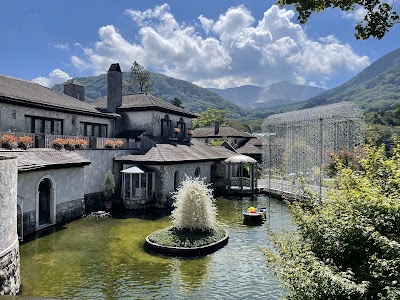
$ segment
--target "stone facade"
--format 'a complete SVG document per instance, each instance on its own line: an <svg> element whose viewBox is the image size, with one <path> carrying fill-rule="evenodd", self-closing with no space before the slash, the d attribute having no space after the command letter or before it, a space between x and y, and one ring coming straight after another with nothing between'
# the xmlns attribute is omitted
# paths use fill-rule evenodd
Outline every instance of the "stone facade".
<svg viewBox="0 0 400 300"><path fill-rule="evenodd" d="M61 203L57 205L56 210L56 222L57 224L61 224L79 218L83 216L85 212L85 202L83 198L79 199Z"/></svg>
<svg viewBox="0 0 400 300"><path fill-rule="evenodd" d="M19 249L18 244L11 251L3 255L0 255L0 295L14 295L18 294L21 285L20 278L20 264Z"/></svg>
<svg viewBox="0 0 400 300"><path fill-rule="evenodd" d="M107 125L108 136L114 136L114 120L109 118L90 116L78 114L65 113L63 112L47 110L36 108L32 108L3 103L1 103L1 107L0 130L3 131L8 131L6 130L21 132L27 132L26 127L25 116L31 116L44 117L46 118L63 120L64 135L75 135L80 133L80 122L102 124Z"/></svg>
<svg viewBox="0 0 400 300"><path fill-rule="evenodd" d="M19 249L19 244L17 232L17 159L13 157L0 157L0 295L15 295L19 292L20 284L20 272Z"/></svg>

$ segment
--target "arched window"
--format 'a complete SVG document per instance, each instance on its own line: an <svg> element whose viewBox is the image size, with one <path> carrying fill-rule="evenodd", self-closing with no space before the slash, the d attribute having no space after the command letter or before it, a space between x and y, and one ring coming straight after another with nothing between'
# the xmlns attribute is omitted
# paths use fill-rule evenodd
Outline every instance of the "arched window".
<svg viewBox="0 0 400 300"><path fill-rule="evenodd" d="M183 118L180 118L178 122L177 121L177 126L180 130L179 137L181 138L185 138L186 136L186 125Z"/></svg>
<svg viewBox="0 0 400 300"><path fill-rule="evenodd" d="M179 182L180 184L179 179L179 171L175 171L174 176L174 190L178 190L177 189L179 186Z"/></svg>
<svg viewBox="0 0 400 300"><path fill-rule="evenodd" d="M171 121L168 115L165 115L163 119L161 121L161 137L167 138L170 137L171 131Z"/></svg>
<svg viewBox="0 0 400 300"><path fill-rule="evenodd" d="M195 177L199 177L201 172L200 167L196 167L195 172Z"/></svg>

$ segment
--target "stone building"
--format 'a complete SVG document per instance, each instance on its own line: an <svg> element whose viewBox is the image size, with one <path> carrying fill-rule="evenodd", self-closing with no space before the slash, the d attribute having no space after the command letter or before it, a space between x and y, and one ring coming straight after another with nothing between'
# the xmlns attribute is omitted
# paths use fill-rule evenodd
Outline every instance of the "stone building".
<svg viewBox="0 0 400 300"><path fill-rule="evenodd" d="M213 140L218 142L222 140L226 141L236 149L243 146L249 141L256 138L256 137L249 133L241 131L237 129L230 126L221 126L217 121L213 127L205 127L197 128L193 130L193 137L207 144L208 144Z"/></svg>
<svg viewBox="0 0 400 300"><path fill-rule="evenodd" d="M192 118L196 115L147 94L122 95L122 75L119 64L112 64L107 74L107 97L92 103L84 102L85 87L75 80L66 81L63 94L33 83L0 75L0 138L12 135L17 143L20 138L31 138L33 149L4 149L13 148L10 143L3 142L0 156L18 156L18 200L22 231L19 235L24 235L51 225L68 221L80 217L85 210L97 209L101 207L104 176L108 169L112 171L115 178L117 191L116 196L128 208L164 207L170 205L170 192L174 191L185 176L199 176L214 184L217 189L221 183L221 161L232 155L231 151L217 147L211 147L191 139ZM74 151L52 149L60 140L64 142L69 141L64 147L75 147Z"/></svg>

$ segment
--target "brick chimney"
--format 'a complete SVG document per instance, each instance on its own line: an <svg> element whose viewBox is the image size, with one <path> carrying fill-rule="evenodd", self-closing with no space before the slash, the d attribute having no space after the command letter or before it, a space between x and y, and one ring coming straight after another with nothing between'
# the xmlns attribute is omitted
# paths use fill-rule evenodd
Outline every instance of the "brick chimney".
<svg viewBox="0 0 400 300"><path fill-rule="evenodd" d="M84 90L84 86L74 79L72 79L65 82L64 87L64 94L65 94L74 98L78 99L82 101L85 101Z"/></svg>
<svg viewBox="0 0 400 300"><path fill-rule="evenodd" d="M118 107L122 105L122 74L121 69L119 63L116 63L111 65L108 71L107 76L107 108L108 112L112 112L115 113Z"/></svg>
<svg viewBox="0 0 400 300"><path fill-rule="evenodd" d="M219 122L215 122L215 130L214 134L216 135L219 134L219 126L220 126Z"/></svg>

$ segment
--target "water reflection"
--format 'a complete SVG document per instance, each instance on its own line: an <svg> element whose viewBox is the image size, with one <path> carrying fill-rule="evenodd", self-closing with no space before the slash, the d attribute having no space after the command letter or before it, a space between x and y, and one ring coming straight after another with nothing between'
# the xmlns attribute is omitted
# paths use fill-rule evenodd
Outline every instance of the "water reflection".
<svg viewBox="0 0 400 300"><path fill-rule="evenodd" d="M267 220L273 230L290 229L292 225L289 210L281 202L264 197L259 197L255 199L247 198L240 200L217 199L218 219L229 232L230 238L227 246L208 256L197 259L182 259L152 255L145 252L143 246L145 237L152 232L170 225L170 216L159 214L153 217L119 215L115 213L112 219L96 219L86 218L65 225L63 229L23 244L20 248L21 256L22 295L53 297L64 299L241 299L282 299L284 292L266 264L259 247L268 247L268 235L265 225L253 227L243 226L242 210L250 205L268 207Z"/></svg>

